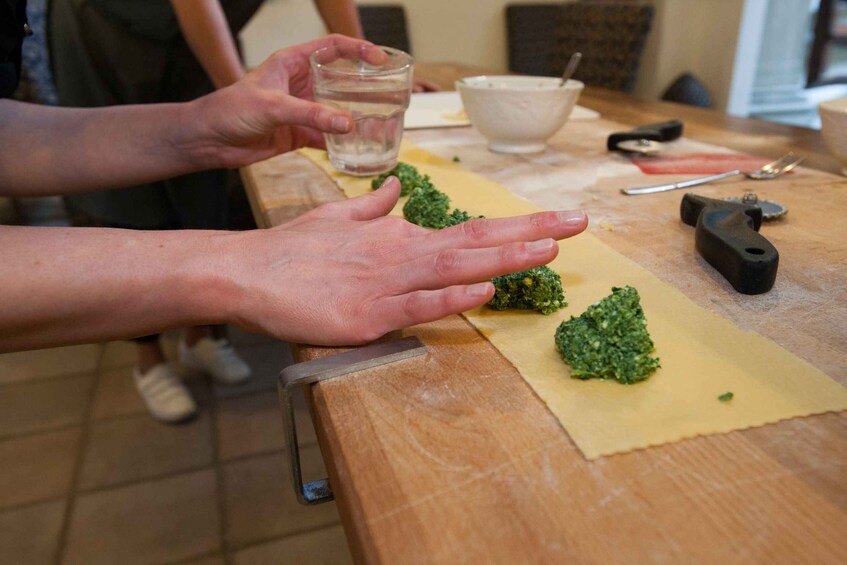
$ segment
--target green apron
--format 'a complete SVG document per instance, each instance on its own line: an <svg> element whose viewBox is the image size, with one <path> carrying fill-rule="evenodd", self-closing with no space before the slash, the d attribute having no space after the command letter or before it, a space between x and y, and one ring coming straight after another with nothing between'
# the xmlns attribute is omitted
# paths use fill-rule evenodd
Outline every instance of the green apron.
<svg viewBox="0 0 847 565"><path fill-rule="evenodd" d="M183 39L174 13L168 0L51 0L49 23L50 54L60 105L80 107L189 101L213 91L213 85ZM68 208L100 225L141 229L225 229L227 216L227 170L212 170L177 177L156 183L66 197ZM232 0L223 4L233 35L237 34L261 4L261 0Z"/></svg>

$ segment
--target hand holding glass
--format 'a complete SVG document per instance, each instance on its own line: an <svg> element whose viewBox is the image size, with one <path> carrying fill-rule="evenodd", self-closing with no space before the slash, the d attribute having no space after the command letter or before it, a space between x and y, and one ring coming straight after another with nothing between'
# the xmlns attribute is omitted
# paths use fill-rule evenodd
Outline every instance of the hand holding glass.
<svg viewBox="0 0 847 565"><path fill-rule="evenodd" d="M404 114L409 104L412 85L412 56L390 47L380 47L387 56L384 64L374 64L364 60L355 53L332 46L317 50L310 57L315 99L319 103L352 113L354 123L353 130L346 134L324 134L330 161L337 170L353 175L367 176L386 172L395 166L403 133Z"/></svg>

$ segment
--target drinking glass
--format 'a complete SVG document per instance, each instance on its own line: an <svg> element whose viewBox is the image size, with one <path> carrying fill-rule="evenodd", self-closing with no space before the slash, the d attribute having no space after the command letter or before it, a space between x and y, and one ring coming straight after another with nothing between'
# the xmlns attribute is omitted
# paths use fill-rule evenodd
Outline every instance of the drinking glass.
<svg viewBox="0 0 847 565"><path fill-rule="evenodd" d="M319 103L349 112L353 116L354 124L352 131L346 134L324 134L330 161L337 170L356 176L368 176L388 171L395 166L403 133L404 114L409 105L412 83L413 59L408 53L389 47L380 47L388 58L384 64L374 65L358 57L358 52L343 51L334 45L315 51L310 57L315 99Z"/></svg>

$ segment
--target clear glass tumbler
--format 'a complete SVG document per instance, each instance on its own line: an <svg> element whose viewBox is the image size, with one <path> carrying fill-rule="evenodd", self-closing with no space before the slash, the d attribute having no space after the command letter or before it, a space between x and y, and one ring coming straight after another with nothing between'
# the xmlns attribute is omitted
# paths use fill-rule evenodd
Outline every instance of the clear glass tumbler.
<svg viewBox="0 0 847 565"><path fill-rule="evenodd" d="M310 57L315 99L319 103L344 110L353 115L354 129L348 134L324 134L330 161L339 171L358 176L368 176L388 171L395 166L403 133L404 114L409 105L412 83L413 59L408 53L388 47L380 47L388 57L383 65L373 65L351 53L346 53L333 46L317 50Z"/></svg>

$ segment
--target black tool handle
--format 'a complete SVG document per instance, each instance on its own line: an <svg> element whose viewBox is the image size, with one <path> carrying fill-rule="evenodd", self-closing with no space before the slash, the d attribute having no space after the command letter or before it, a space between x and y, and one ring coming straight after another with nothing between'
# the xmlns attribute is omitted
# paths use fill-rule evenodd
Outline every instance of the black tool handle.
<svg viewBox="0 0 847 565"><path fill-rule="evenodd" d="M607 138L607 149L611 151L617 149L617 145L622 141L643 139L662 142L672 141L681 137L683 129L683 123L679 120L669 120L669 121L653 123L638 127L630 131L613 133Z"/></svg>
<svg viewBox="0 0 847 565"><path fill-rule="evenodd" d="M774 286L780 256L775 247L758 232L762 219L761 207L712 199L687 193L682 200L680 212L683 223L695 226L695 246L702 256L727 279L738 292L751 295L765 293Z"/></svg>

